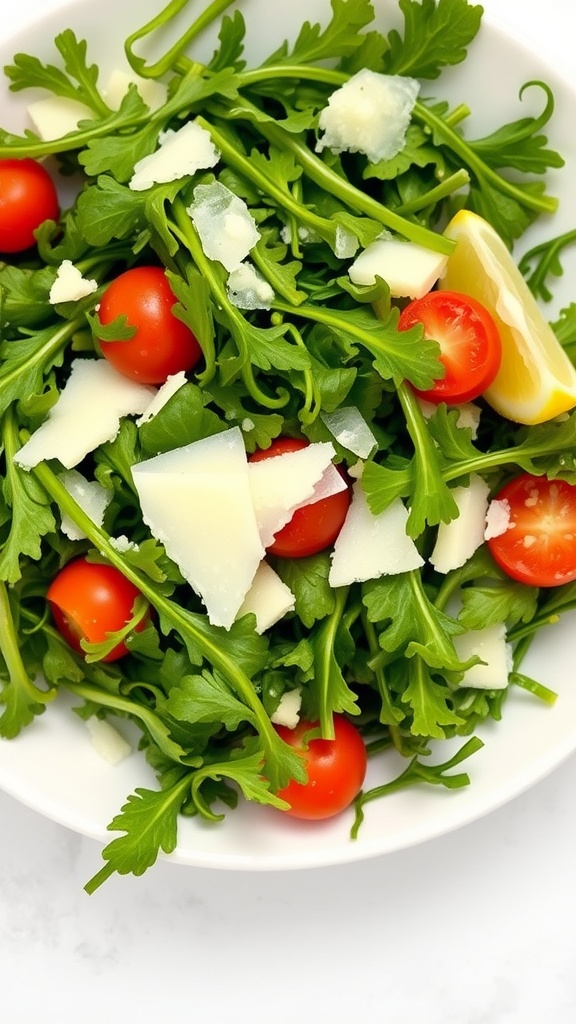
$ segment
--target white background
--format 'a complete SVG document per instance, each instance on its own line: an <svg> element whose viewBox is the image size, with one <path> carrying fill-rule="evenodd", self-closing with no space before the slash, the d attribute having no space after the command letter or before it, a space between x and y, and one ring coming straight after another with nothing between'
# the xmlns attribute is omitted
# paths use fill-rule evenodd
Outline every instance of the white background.
<svg viewBox="0 0 576 1024"><path fill-rule="evenodd" d="M576 808L576 760L572 758L536 787L493 814L443 838L409 850L349 866L266 874L213 872L161 862L142 879L114 877L92 898L81 887L100 865L100 845L70 832L0 794L0 1018L3 1024L93 1024L117 1020L209 1020L218 1024L375 1021L436 1024L572 1024L576 1019ZM576 79L570 0L486 0L485 6ZM0 0L0 22L4 35L55 4L45 0Z"/></svg>

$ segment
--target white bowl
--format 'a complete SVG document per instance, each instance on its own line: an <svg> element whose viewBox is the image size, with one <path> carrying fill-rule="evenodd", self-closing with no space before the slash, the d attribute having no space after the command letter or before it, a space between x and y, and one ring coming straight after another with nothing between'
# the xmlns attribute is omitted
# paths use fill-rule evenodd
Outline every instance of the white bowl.
<svg viewBox="0 0 576 1024"><path fill-rule="evenodd" d="M455 791L422 785L369 804L358 840L350 841L351 811L325 823L301 823L272 810L246 804L228 813L225 822L215 826L196 819L182 819L174 860L191 865L232 870L294 869L354 861L394 851L437 837L497 808L541 779L576 749L576 691L572 679L571 631L576 621L573 615L541 632L522 669L559 693L555 707L547 707L520 690L510 693L502 723L490 723L477 730L486 746L463 766L471 776L471 786ZM137 752L114 768L99 757L90 743L84 724L69 709L66 699L60 700L13 741L0 741L0 787L40 813L76 831L107 843L112 837L106 826L137 786L156 787L154 775ZM552 190L561 198L560 212L529 233L530 244L540 235L548 237L576 223L576 193L569 187L575 173L576 155L572 115L576 99L576 89L503 29L486 22L464 65L446 73L440 83L426 84L426 95L450 95L472 107L474 129L481 133L526 113L534 99L528 95L521 105L517 96L523 82L540 77L553 86L558 110L549 132L551 145L560 150L568 161L565 170L552 176ZM69 26L90 41L90 54L107 72L123 64L122 42L126 34L158 10L158 0L143 0L137 5L100 0L97 18L92 0L83 0L54 10L0 46L1 64L6 64L19 49L52 60L55 33ZM250 57L265 57L286 35L293 35L303 20L325 20L330 0L291 0L291 4L271 4L269 0L244 0L242 6L249 28ZM22 127L31 94L13 94L2 88L2 126ZM393 753L370 765L367 786L394 776L405 765ZM569 281L574 279L574 257L569 257L550 315L570 300ZM444 760L460 742L442 745L437 759ZM386 0L374 2L382 21Z"/></svg>

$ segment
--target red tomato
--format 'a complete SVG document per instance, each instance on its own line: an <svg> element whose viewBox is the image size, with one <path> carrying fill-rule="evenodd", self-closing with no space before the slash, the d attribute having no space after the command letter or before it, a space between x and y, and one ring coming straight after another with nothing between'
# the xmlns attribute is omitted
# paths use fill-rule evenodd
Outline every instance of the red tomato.
<svg viewBox="0 0 576 1024"><path fill-rule="evenodd" d="M305 747L305 734L318 727L318 723L311 723L303 720L292 730L282 726L275 727L281 738L304 757L309 781L303 784L292 781L277 795L291 805L286 813L298 818L316 820L332 817L348 807L361 790L366 773L367 761L366 747L360 734L347 718L340 715L334 715L335 738L331 740L313 739Z"/></svg>
<svg viewBox="0 0 576 1024"><path fill-rule="evenodd" d="M434 291L409 303L401 313L398 325L401 331L422 323L426 339L437 341L440 346L440 359L445 368L445 376L435 382L432 388L424 391L414 390L423 398L434 403L456 404L469 401L481 395L496 377L501 364L502 348L499 332L492 316L477 300L459 293L447 291Z"/></svg>
<svg viewBox="0 0 576 1024"><path fill-rule="evenodd" d="M112 565L87 562L86 558L80 557L66 564L54 579L47 591L47 596L57 628L69 645L80 654L84 653L80 643L82 639L95 643L105 640L108 633L121 629L131 618L134 603L140 591ZM115 661L127 653L127 646L121 642L101 660L106 662ZM144 621L136 628L143 629Z"/></svg>
<svg viewBox="0 0 576 1024"><path fill-rule="evenodd" d="M56 188L50 176L43 166L33 159L0 159L0 251L4 253L24 252L35 244L34 231L46 220L57 220L59 216L59 203Z"/></svg>
<svg viewBox="0 0 576 1024"><path fill-rule="evenodd" d="M537 587L554 587L576 579L576 487L564 481L534 476L526 473L515 478L502 488L495 500L507 503L510 523L504 532L487 540L494 561L514 580Z"/></svg>
<svg viewBox="0 0 576 1024"><path fill-rule="evenodd" d="M289 521L275 536L273 544L268 548L268 552L277 556L291 558L306 557L323 550L334 543L343 525L351 500L349 487L342 491L296 510ZM289 452L300 450L309 444L307 440L281 437L273 441L269 448L256 451L249 457L249 461L260 461Z"/></svg>
<svg viewBox="0 0 576 1024"><path fill-rule="evenodd" d="M144 266L130 269L117 277L108 287L102 297L98 313L101 324L108 325L123 314L127 317L128 326L136 328L136 332L129 340L100 342L101 353L119 372L132 379L145 384L163 384L170 375L192 369L201 358L201 349L193 332L171 312L177 301L162 267Z"/></svg>

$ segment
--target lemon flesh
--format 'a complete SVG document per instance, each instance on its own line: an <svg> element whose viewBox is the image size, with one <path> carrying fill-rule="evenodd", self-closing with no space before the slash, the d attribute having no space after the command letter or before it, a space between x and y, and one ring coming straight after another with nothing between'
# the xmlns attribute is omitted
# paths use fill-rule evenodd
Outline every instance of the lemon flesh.
<svg viewBox="0 0 576 1024"><path fill-rule="evenodd" d="M576 371L544 316L505 244L487 221L471 211L461 210L453 218L443 233L457 244L438 283L440 289L457 291L471 296L483 304L493 316L500 334L503 350L501 367L495 379L482 396L499 414L516 422L532 425L544 422L576 407Z"/></svg>

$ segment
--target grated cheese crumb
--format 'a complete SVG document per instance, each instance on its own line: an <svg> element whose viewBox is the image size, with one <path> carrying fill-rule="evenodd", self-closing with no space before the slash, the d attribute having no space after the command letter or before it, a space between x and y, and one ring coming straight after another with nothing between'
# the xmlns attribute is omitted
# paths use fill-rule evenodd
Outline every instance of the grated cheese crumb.
<svg viewBox="0 0 576 1024"><path fill-rule="evenodd" d="M49 301L51 305L72 301L77 301L95 292L98 287L97 281L93 279L85 279L78 268L74 266L70 260L63 260L58 269L56 278L53 283L49 295Z"/></svg>
<svg viewBox="0 0 576 1024"><path fill-rule="evenodd" d="M487 540L503 535L511 526L511 508L507 499L498 499L490 502L486 516L486 527L483 539Z"/></svg>
<svg viewBox="0 0 576 1024"><path fill-rule="evenodd" d="M294 729L298 725L300 712L302 701L302 693L300 687L283 693L281 697L277 709L271 716L271 721L275 724L281 725L289 729Z"/></svg>

